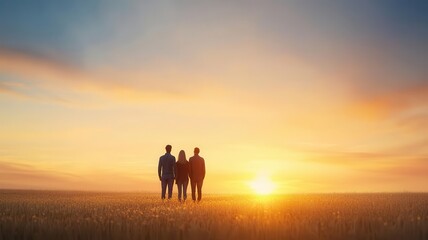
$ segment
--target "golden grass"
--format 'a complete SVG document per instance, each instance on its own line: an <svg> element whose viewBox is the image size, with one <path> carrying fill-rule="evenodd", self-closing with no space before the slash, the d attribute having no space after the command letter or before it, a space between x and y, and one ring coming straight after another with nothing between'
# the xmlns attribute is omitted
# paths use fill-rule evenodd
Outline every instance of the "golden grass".
<svg viewBox="0 0 428 240"><path fill-rule="evenodd" d="M54 192L42 191L12 191L2 190L0 194L0 239L242 239L383 239L428 239L428 194L421 193L385 194L319 194L276 196L260 198L256 196L231 196L207 195L199 205L189 201L183 204L175 200L162 202L157 194L127 193Z"/></svg>

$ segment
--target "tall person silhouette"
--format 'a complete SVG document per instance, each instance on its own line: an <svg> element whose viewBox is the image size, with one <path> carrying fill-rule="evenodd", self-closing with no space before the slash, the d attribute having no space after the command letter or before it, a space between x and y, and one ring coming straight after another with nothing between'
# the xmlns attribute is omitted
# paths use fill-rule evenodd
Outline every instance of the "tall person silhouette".
<svg viewBox="0 0 428 240"><path fill-rule="evenodd" d="M158 169L158 173L159 179L161 182L161 198L165 200L166 191L167 186L168 188L168 199L172 199L172 195L173 185L175 177L175 164L176 158L171 154L172 146L168 145L165 147L166 151L165 155L161 156L159 160Z"/></svg>
<svg viewBox="0 0 428 240"><path fill-rule="evenodd" d="M199 156L200 149L196 147L194 150L194 156L190 157L189 160L190 170L189 174L191 183L192 199L194 201L196 201L196 189L197 187L198 196L197 200L200 201L202 197L202 187L205 176L206 171L205 166L205 162L203 158Z"/></svg>

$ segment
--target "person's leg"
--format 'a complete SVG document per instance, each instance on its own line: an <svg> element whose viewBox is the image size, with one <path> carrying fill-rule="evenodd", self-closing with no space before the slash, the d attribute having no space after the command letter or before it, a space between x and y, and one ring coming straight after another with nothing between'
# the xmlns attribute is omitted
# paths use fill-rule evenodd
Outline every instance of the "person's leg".
<svg viewBox="0 0 428 240"><path fill-rule="evenodd" d="M194 202L196 199L196 192L195 194L196 188L196 182L192 180L191 181L191 185L192 199Z"/></svg>
<svg viewBox="0 0 428 240"><path fill-rule="evenodd" d="M162 179L161 182L161 199L165 199L166 190L167 182L166 180Z"/></svg>
<svg viewBox="0 0 428 240"><path fill-rule="evenodd" d="M187 198L187 191L188 181L186 182L184 182L182 186L183 186L183 199L186 200Z"/></svg>
<svg viewBox="0 0 428 240"><path fill-rule="evenodd" d="M179 182L178 184L177 182L178 192L178 200L181 201L181 197L182 193L183 183Z"/></svg>
<svg viewBox="0 0 428 240"><path fill-rule="evenodd" d="M168 199L171 199L172 198L172 194L173 188L174 179L169 179L168 182Z"/></svg>
<svg viewBox="0 0 428 240"><path fill-rule="evenodd" d="M197 182L198 199L198 201L200 201L202 197L202 189L203 181L201 180Z"/></svg>

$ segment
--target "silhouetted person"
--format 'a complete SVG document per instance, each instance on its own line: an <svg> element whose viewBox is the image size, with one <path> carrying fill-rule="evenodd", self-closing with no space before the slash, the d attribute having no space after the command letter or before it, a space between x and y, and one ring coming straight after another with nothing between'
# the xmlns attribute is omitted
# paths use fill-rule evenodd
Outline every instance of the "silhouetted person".
<svg viewBox="0 0 428 240"><path fill-rule="evenodd" d="M200 201L202 197L202 189L203 181L205 177L205 162L203 158L199 156L199 152L200 152L199 148L196 147L194 150L194 156L190 157L189 160L190 170L189 174L191 182L192 198L193 201L197 200L196 199L196 189L197 187L198 195L198 201Z"/></svg>
<svg viewBox="0 0 428 240"><path fill-rule="evenodd" d="M178 189L178 198L180 202L181 201L181 197L183 193L183 200L185 201L187 198L187 188L189 180L189 163L186 158L186 156L184 150L181 150L179 153L177 162L176 163L176 173L175 178L176 176L176 182Z"/></svg>
<svg viewBox="0 0 428 240"><path fill-rule="evenodd" d="M161 182L161 187L162 191L161 196L162 199L165 199L166 189L168 186L168 199L171 199L173 186L175 175L175 158L171 153L172 145L168 145L165 147L166 151L165 155L161 156L159 160L158 169L158 175Z"/></svg>

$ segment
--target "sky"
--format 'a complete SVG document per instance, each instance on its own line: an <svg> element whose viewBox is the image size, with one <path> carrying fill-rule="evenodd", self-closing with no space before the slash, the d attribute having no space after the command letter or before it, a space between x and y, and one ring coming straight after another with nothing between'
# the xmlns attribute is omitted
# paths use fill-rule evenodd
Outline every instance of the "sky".
<svg viewBox="0 0 428 240"><path fill-rule="evenodd" d="M428 20L426 1L383 0L271 1L124 1L0 0L0 189L31 189L160 192L160 184L157 173L158 158L165 153L164 146L171 143L173 156L183 149L188 158L193 155L193 147L199 147L208 168L203 191L210 193L251 193L251 181L264 176L275 183L275 193L348 192L379 192L428 191Z"/></svg>

